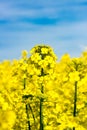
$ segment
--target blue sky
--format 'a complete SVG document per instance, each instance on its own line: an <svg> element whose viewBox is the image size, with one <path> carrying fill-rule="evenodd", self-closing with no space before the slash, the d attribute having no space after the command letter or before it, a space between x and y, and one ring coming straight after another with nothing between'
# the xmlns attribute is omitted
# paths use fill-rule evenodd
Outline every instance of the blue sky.
<svg viewBox="0 0 87 130"><path fill-rule="evenodd" d="M54 48L54 50L58 57L61 57L63 54L68 53L73 57L77 57L81 55L81 52L87 48L87 0L54 0L4 0L0 0L0 61L7 59L11 60L16 58L16 59L20 58L21 54L21 51L25 49L28 51L34 46L41 43L47 44Z"/></svg>

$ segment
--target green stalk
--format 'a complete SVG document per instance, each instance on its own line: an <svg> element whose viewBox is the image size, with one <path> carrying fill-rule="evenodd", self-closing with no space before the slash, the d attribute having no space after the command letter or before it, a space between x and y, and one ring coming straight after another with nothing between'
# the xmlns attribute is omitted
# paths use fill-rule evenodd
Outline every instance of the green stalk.
<svg viewBox="0 0 87 130"><path fill-rule="evenodd" d="M75 83L75 87L74 100L74 107L73 116L76 117L77 111L76 113L77 106L76 102L77 104L77 80ZM75 130L75 127L73 127L73 130Z"/></svg>
<svg viewBox="0 0 87 130"><path fill-rule="evenodd" d="M35 126L36 126L35 117L31 106L29 105L31 104L28 104L32 114L34 121Z"/></svg>
<svg viewBox="0 0 87 130"><path fill-rule="evenodd" d="M40 130L44 130L44 129L43 126L44 128L43 121L43 98L41 96L40 103ZM43 86L41 86L41 91L43 94Z"/></svg>
<svg viewBox="0 0 87 130"><path fill-rule="evenodd" d="M27 104L26 107L26 111L28 122L27 120L28 126L28 130L32 130L31 129L29 118L29 109Z"/></svg>
<svg viewBox="0 0 87 130"><path fill-rule="evenodd" d="M40 99L40 130L44 130L43 117L43 102L44 100L42 96ZM44 91L44 87L41 83L41 92L43 95ZM41 72L41 76L44 76L44 73L42 68Z"/></svg>
<svg viewBox="0 0 87 130"><path fill-rule="evenodd" d="M26 86L26 78L24 78L24 90Z"/></svg>
<svg viewBox="0 0 87 130"><path fill-rule="evenodd" d="M28 122L27 120L28 126L28 130L32 130L31 129L29 118L29 111L28 104L26 104L26 110L27 118ZM24 78L24 90L26 86L26 78Z"/></svg>

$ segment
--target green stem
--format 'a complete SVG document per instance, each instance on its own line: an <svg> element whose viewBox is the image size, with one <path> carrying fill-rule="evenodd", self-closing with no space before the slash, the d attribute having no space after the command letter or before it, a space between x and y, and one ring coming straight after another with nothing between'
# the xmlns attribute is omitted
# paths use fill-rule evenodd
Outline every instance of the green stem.
<svg viewBox="0 0 87 130"><path fill-rule="evenodd" d="M75 87L74 100L74 107L73 116L76 117L77 112L76 111L77 107L76 102L77 104L77 80L75 83ZM73 130L75 130L75 127L73 127Z"/></svg>
<svg viewBox="0 0 87 130"><path fill-rule="evenodd" d="M74 101L74 109L73 116L76 117L76 109L77 105L76 107L77 99L77 80L75 83L75 88Z"/></svg>
<svg viewBox="0 0 87 130"><path fill-rule="evenodd" d="M35 119L33 111L31 106L29 105L31 104L28 104L32 114L34 120L34 124L36 124L35 121Z"/></svg>
<svg viewBox="0 0 87 130"><path fill-rule="evenodd" d="M75 127L73 127L73 130L75 130Z"/></svg>
<svg viewBox="0 0 87 130"><path fill-rule="evenodd" d="M29 118L29 109L27 104L26 107L26 111L28 122L27 120L28 126L28 130L32 130L31 129Z"/></svg>
<svg viewBox="0 0 87 130"><path fill-rule="evenodd" d="M43 98L41 98L40 101L40 130L44 130L43 119ZM41 86L41 91L43 94L43 86Z"/></svg>
<svg viewBox="0 0 87 130"><path fill-rule="evenodd" d="M26 86L26 78L24 78L24 90Z"/></svg>
<svg viewBox="0 0 87 130"><path fill-rule="evenodd" d="M40 99L40 130L44 130L43 117L43 104L44 100L42 96ZM43 95L44 91L44 87L41 83L41 92ZM41 71L41 76L44 76L43 67Z"/></svg>
<svg viewBox="0 0 87 130"><path fill-rule="evenodd" d="M28 126L28 130L32 130L31 129L29 118L29 114L28 110L29 112L28 105L26 103L26 110L27 118L28 122L27 120ZM26 86L26 78L24 78L24 90Z"/></svg>

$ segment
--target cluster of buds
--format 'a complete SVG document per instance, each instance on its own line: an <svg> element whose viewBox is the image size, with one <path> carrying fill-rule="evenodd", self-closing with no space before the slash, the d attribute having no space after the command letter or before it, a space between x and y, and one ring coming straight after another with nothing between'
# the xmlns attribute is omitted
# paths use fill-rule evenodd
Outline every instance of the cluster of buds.
<svg viewBox="0 0 87 130"><path fill-rule="evenodd" d="M55 60L56 62L57 58L53 51L53 50L50 46L44 45L38 45L36 46L35 47L31 49L30 54L31 52L31 55L29 59L29 63L34 65L34 66L37 70L38 72L38 68L41 72L43 70L44 75L46 75L50 73L50 72L54 72L52 71L55 65Z"/></svg>

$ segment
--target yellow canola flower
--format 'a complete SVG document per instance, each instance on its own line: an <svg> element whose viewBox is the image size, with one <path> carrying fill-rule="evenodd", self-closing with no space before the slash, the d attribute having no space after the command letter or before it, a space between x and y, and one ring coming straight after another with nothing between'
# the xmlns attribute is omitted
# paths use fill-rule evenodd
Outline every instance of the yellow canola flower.
<svg viewBox="0 0 87 130"><path fill-rule="evenodd" d="M54 62L53 57L48 55L49 56L46 56L45 60L49 63L53 63Z"/></svg>
<svg viewBox="0 0 87 130"><path fill-rule="evenodd" d="M45 130L53 130L53 129L52 125L47 125L46 127L45 125Z"/></svg>
<svg viewBox="0 0 87 130"><path fill-rule="evenodd" d="M54 61L56 61L58 58L55 53L54 53L52 49L49 49L49 51L51 55L52 56Z"/></svg>
<svg viewBox="0 0 87 130"><path fill-rule="evenodd" d="M35 63L39 63L37 62L41 60L41 57L39 53L36 53L31 56L31 60L35 62Z"/></svg>
<svg viewBox="0 0 87 130"><path fill-rule="evenodd" d="M10 130L13 126L15 122L16 116L14 112L9 110L5 110L7 111L1 111L0 114L0 130Z"/></svg>
<svg viewBox="0 0 87 130"><path fill-rule="evenodd" d="M29 75L34 75L36 71L36 69L34 65L29 65L27 68L27 73L28 71Z"/></svg>
<svg viewBox="0 0 87 130"><path fill-rule="evenodd" d="M5 102L2 107L3 110L7 110L8 106L8 104L9 103Z"/></svg>
<svg viewBox="0 0 87 130"><path fill-rule="evenodd" d="M41 68L46 68L48 66L48 62L46 60L42 60L38 62L38 66L39 64Z"/></svg>
<svg viewBox="0 0 87 130"><path fill-rule="evenodd" d="M49 69L48 73L50 74L48 75L52 75L54 71L52 70L54 69Z"/></svg>
<svg viewBox="0 0 87 130"><path fill-rule="evenodd" d="M50 65L51 68L54 68L56 64L54 63L56 62L52 62Z"/></svg>
<svg viewBox="0 0 87 130"><path fill-rule="evenodd" d="M71 83L72 82L79 81L80 80L79 73L78 71L73 71L75 72L70 72L69 76L70 78Z"/></svg>
<svg viewBox="0 0 87 130"><path fill-rule="evenodd" d="M25 50L22 51L22 56L24 59L28 57L27 56L28 52Z"/></svg>
<svg viewBox="0 0 87 130"><path fill-rule="evenodd" d="M87 130L84 126L80 125L79 124L76 128L76 130Z"/></svg>
<svg viewBox="0 0 87 130"><path fill-rule="evenodd" d="M84 102L79 101L78 103L77 101L77 109L82 109L84 106L85 105Z"/></svg>
<svg viewBox="0 0 87 130"><path fill-rule="evenodd" d="M87 50L83 52L82 55L82 56L87 58Z"/></svg>
<svg viewBox="0 0 87 130"><path fill-rule="evenodd" d="M48 48L41 48L41 53L44 54L48 54L48 50L49 52Z"/></svg>
<svg viewBox="0 0 87 130"><path fill-rule="evenodd" d="M30 54L36 53L35 52L35 47L30 50Z"/></svg>
<svg viewBox="0 0 87 130"><path fill-rule="evenodd" d="M23 79L28 77L27 76L26 74L23 74Z"/></svg>
<svg viewBox="0 0 87 130"><path fill-rule="evenodd" d="M27 68L28 66L29 65L24 63L21 67L21 68L24 72Z"/></svg>
<svg viewBox="0 0 87 130"><path fill-rule="evenodd" d="M20 68L20 64L24 64L24 59L20 59L19 62L18 66L19 65Z"/></svg>
<svg viewBox="0 0 87 130"><path fill-rule="evenodd" d="M38 81L38 83L43 83L44 77L40 77Z"/></svg>
<svg viewBox="0 0 87 130"><path fill-rule="evenodd" d="M14 112L12 111L8 111L7 115L8 119L8 123L12 128L12 126L15 122L16 116Z"/></svg>
<svg viewBox="0 0 87 130"><path fill-rule="evenodd" d="M61 61L66 63L69 62L70 62L70 58L69 54L64 54L61 59Z"/></svg>

